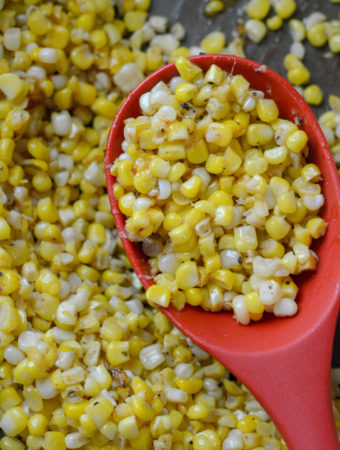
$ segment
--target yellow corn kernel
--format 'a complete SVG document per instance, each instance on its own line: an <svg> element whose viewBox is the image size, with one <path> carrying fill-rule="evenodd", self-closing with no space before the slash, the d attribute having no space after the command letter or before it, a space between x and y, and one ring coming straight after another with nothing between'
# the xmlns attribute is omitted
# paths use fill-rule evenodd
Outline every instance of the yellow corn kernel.
<svg viewBox="0 0 340 450"><path fill-rule="evenodd" d="M238 429L244 433L251 433L255 431L258 424L261 422L259 418L254 414L249 414L243 418L238 421L237 425L237 429Z"/></svg>
<svg viewBox="0 0 340 450"><path fill-rule="evenodd" d="M10 239L11 233L11 229L6 220L2 217L0 217L0 240L6 240Z"/></svg>
<svg viewBox="0 0 340 450"><path fill-rule="evenodd" d="M181 185L180 190L184 196L185 196L191 199L195 198L198 194L202 186L202 178L197 175L194 175L191 177Z"/></svg>
<svg viewBox="0 0 340 450"><path fill-rule="evenodd" d="M206 140L215 144L221 147L227 146L231 141L233 137L233 129L231 123L223 123L213 122L208 125L206 136Z"/></svg>
<svg viewBox="0 0 340 450"><path fill-rule="evenodd" d="M176 99L181 103L192 101L191 100L197 95L198 91L198 87L191 83L186 82L179 84L176 88L175 93Z"/></svg>
<svg viewBox="0 0 340 450"><path fill-rule="evenodd" d="M235 245L236 249L241 252L245 253L250 250L256 250L258 243L256 231L254 227L250 225L246 225L234 228Z"/></svg>
<svg viewBox="0 0 340 450"><path fill-rule="evenodd" d="M117 107L107 98L101 97L97 97L91 106L92 111L96 114L98 114L105 117L109 119L113 119L117 111Z"/></svg>
<svg viewBox="0 0 340 450"><path fill-rule="evenodd" d="M12 387L5 388L0 391L0 399L1 407L3 411L6 411L11 408L16 406L22 402L21 398L15 389L11 386Z"/></svg>
<svg viewBox="0 0 340 450"><path fill-rule="evenodd" d="M239 98L247 92L249 88L250 84L242 75L235 75L231 80L230 82L230 86L236 98Z"/></svg>
<svg viewBox="0 0 340 450"><path fill-rule="evenodd" d="M283 163L286 159L288 155L288 151L286 147L284 146L279 146L271 149L268 149L264 151L264 157L267 161L270 164L277 165Z"/></svg>
<svg viewBox="0 0 340 450"><path fill-rule="evenodd" d="M290 31L294 41L302 41L305 39L306 35L306 30L304 25L302 21L294 18L289 21L289 25Z"/></svg>
<svg viewBox="0 0 340 450"><path fill-rule="evenodd" d="M310 71L302 64L300 65L292 68L288 70L287 76L289 81L293 84L299 86L307 83L310 79Z"/></svg>
<svg viewBox="0 0 340 450"><path fill-rule="evenodd" d="M311 245L312 239L311 235L308 229L309 228L304 228L304 227L298 224L297 223L294 227L294 234L295 240L297 243L301 243L308 246L308 247Z"/></svg>
<svg viewBox="0 0 340 450"><path fill-rule="evenodd" d="M20 287L20 278L17 272L14 270L7 269L3 269L1 272L0 283L0 290L1 294L5 296L10 294L19 289ZM10 315L10 321L16 316L13 314L9 312L6 307L6 311L11 314ZM5 303L1 303L3 308Z"/></svg>
<svg viewBox="0 0 340 450"><path fill-rule="evenodd" d="M325 31L325 24L323 23L316 23L312 25L307 29L307 38L312 45L316 47L321 47L326 44L328 39L326 34Z"/></svg>
<svg viewBox="0 0 340 450"><path fill-rule="evenodd" d="M306 226L310 233L313 238L316 239L323 236L326 232L328 224L322 218L316 217L311 219L307 222Z"/></svg>
<svg viewBox="0 0 340 450"><path fill-rule="evenodd" d="M133 193L127 193L119 198L119 208L121 212L127 216L132 216L133 212L133 208L135 201L135 197Z"/></svg>
<svg viewBox="0 0 340 450"><path fill-rule="evenodd" d="M202 303L203 299L203 296L201 290L198 288L189 288L184 291L186 302L187 303L193 306L198 306Z"/></svg>
<svg viewBox="0 0 340 450"><path fill-rule="evenodd" d="M195 379L191 379L177 378L175 382L177 387L182 390L188 393L189 394L195 394L200 391L203 385L203 383L202 379L197 378Z"/></svg>
<svg viewBox="0 0 340 450"><path fill-rule="evenodd" d="M265 227L267 232L270 237L276 240L279 240L284 238L289 232L291 228L289 223L282 217L278 216L271 216L265 223Z"/></svg>
<svg viewBox="0 0 340 450"><path fill-rule="evenodd" d="M207 429L196 434L193 440L193 446L194 450L207 450L205 449L213 450L217 450L221 448L221 443L217 433L214 431Z"/></svg>
<svg viewBox="0 0 340 450"><path fill-rule="evenodd" d="M156 304L164 307L168 307L170 302L171 294L169 289L165 286L156 285L152 285L147 289L146 296L147 299L150 303L152 305Z"/></svg>
<svg viewBox="0 0 340 450"><path fill-rule="evenodd" d="M314 84L307 86L304 90L304 98L308 104L315 105L319 105L322 103L323 99L323 94L321 89L318 85Z"/></svg>
<svg viewBox="0 0 340 450"><path fill-rule="evenodd" d="M28 430L30 435L37 436L43 436L46 430L48 423L48 422L46 418L43 414L34 414L29 418L28 423Z"/></svg>
<svg viewBox="0 0 340 450"><path fill-rule="evenodd" d="M25 91L25 84L23 80L17 75L13 73L2 73L0 76L0 90L2 91L9 101L13 101L22 95Z"/></svg>
<svg viewBox="0 0 340 450"><path fill-rule="evenodd" d="M8 436L4 436L0 441L0 444L1 450L25 450L26 446L25 445L22 441Z"/></svg>
<svg viewBox="0 0 340 450"><path fill-rule="evenodd" d="M214 64L212 64L206 72L204 80L206 83L218 85L222 82L224 75L223 71L221 68Z"/></svg>
<svg viewBox="0 0 340 450"><path fill-rule="evenodd" d="M116 366L120 365L128 361L129 361L130 357L129 352L129 342L127 341L111 341L108 345L106 349L106 355L108 360L111 365Z"/></svg>
<svg viewBox="0 0 340 450"><path fill-rule="evenodd" d="M279 242L273 239L269 239L262 241L260 245L260 251L261 255L265 258L281 258L284 256L285 250L284 246Z"/></svg>
<svg viewBox="0 0 340 450"><path fill-rule="evenodd" d="M186 213L184 220L189 226L193 227L199 223L199 222L205 218L205 214L197 209L192 207L188 213Z"/></svg>
<svg viewBox="0 0 340 450"><path fill-rule="evenodd" d="M259 118L264 122L271 122L276 119L278 118L279 111L277 106L273 99L259 99L256 105L256 111L258 115Z"/></svg>
<svg viewBox="0 0 340 450"><path fill-rule="evenodd" d="M340 43L339 34L336 34L329 37L329 41L328 42L330 50L334 53L339 53L340 51Z"/></svg>
<svg viewBox="0 0 340 450"><path fill-rule="evenodd" d="M139 430L135 415L132 415L121 420L118 424L118 431L121 436L126 439L132 439L137 438L139 434Z"/></svg>
<svg viewBox="0 0 340 450"><path fill-rule="evenodd" d="M176 245L184 244L190 240L193 234L193 229L186 223L184 223L174 228L169 231L169 236L173 244Z"/></svg>
<svg viewBox="0 0 340 450"><path fill-rule="evenodd" d="M266 20L266 24L269 29L273 31L275 31L281 28L283 24L283 21L281 17L277 15L273 15Z"/></svg>
<svg viewBox="0 0 340 450"><path fill-rule="evenodd" d="M305 147L308 141L308 137L306 133L302 130L298 130L289 135L287 139L286 144L289 150L293 152L298 153L302 151Z"/></svg>
<svg viewBox="0 0 340 450"><path fill-rule="evenodd" d="M183 145L181 144L167 143L163 143L165 144L160 144L158 147L158 156L163 159L167 161L174 161L182 159L186 158L185 157L185 149Z"/></svg>
<svg viewBox="0 0 340 450"><path fill-rule="evenodd" d="M224 10L225 5L224 4L221 0L209 0L205 6L204 11L205 14L209 16L212 16Z"/></svg>
<svg viewBox="0 0 340 450"><path fill-rule="evenodd" d="M49 431L45 433L44 438L44 447L47 449L51 450L66 450L65 439L65 435L63 432L53 431Z"/></svg>
<svg viewBox="0 0 340 450"><path fill-rule="evenodd" d="M282 19L286 19L293 15L296 9L296 4L294 0L277 0L273 6L273 7L275 11Z"/></svg>
<svg viewBox="0 0 340 450"><path fill-rule="evenodd" d="M268 14L271 6L269 0L250 0L247 5L246 7L246 11L249 17L260 20L265 18Z"/></svg>
<svg viewBox="0 0 340 450"><path fill-rule="evenodd" d="M212 54L216 53L220 53L223 48L225 47L226 43L226 39L224 33L220 31L214 31L210 33L201 41L200 46L204 51L204 52Z"/></svg>
<svg viewBox="0 0 340 450"><path fill-rule="evenodd" d="M263 313L264 309L264 305L260 299L259 295L256 291L252 291L252 292L245 294L244 299L245 305L249 313L254 314L259 314Z"/></svg>
<svg viewBox="0 0 340 450"><path fill-rule="evenodd" d="M154 416L154 411L151 406L145 399L136 395L133 395L130 402L131 409L132 407L133 412L137 418L143 421L148 422L152 420Z"/></svg>
<svg viewBox="0 0 340 450"><path fill-rule="evenodd" d="M8 436L13 437L19 434L26 428L28 420L28 416L21 407L17 406L7 410L3 415L1 421L1 426L4 433Z"/></svg>
<svg viewBox="0 0 340 450"><path fill-rule="evenodd" d="M206 419L209 414L210 410L205 404L201 403L195 403L189 407L186 413L187 417L191 420L202 420Z"/></svg>
<svg viewBox="0 0 340 450"><path fill-rule="evenodd" d="M202 70L196 65L190 62L187 58L181 57L180 57L175 61L175 65L181 77L186 81L190 81L198 75L202 73Z"/></svg>
<svg viewBox="0 0 340 450"><path fill-rule="evenodd" d="M218 253L214 253L216 254L205 256L203 257L204 265L205 269L208 274L218 272L221 266L221 264L220 257Z"/></svg>
<svg viewBox="0 0 340 450"><path fill-rule="evenodd" d="M177 162L170 167L170 170L168 176L168 180L171 182L175 182L179 180L185 173L187 171L187 167L184 163L178 162Z"/></svg>
<svg viewBox="0 0 340 450"><path fill-rule="evenodd" d="M270 125L262 124L253 124L249 125L246 132L247 142L252 146L261 146L267 144L272 140L274 135L272 127Z"/></svg>
<svg viewBox="0 0 340 450"><path fill-rule="evenodd" d="M186 261L180 264L176 270L176 280L177 284L180 289L189 289L194 287L198 285L199 281L197 267L196 263L193 261Z"/></svg>
<svg viewBox="0 0 340 450"><path fill-rule="evenodd" d="M201 139L196 143L191 146L187 149L186 156L189 162L195 164L201 164L208 160L209 154L207 146L205 142L205 140Z"/></svg>
<svg viewBox="0 0 340 450"><path fill-rule="evenodd" d="M277 197L276 201L278 206L280 210L283 214L290 214L294 213L297 207L297 204L294 192L291 189L290 191L281 195Z"/></svg>
<svg viewBox="0 0 340 450"><path fill-rule="evenodd" d="M222 206L233 206L233 203L232 196L226 192L219 190L217 190L211 194L209 198L209 202L212 202L215 207Z"/></svg>

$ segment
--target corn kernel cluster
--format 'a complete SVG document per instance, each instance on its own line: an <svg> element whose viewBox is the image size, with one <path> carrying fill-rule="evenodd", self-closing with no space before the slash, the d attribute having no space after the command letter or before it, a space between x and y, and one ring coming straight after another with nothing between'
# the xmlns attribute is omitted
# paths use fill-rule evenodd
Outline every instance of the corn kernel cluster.
<svg viewBox="0 0 340 450"><path fill-rule="evenodd" d="M187 303L212 311L232 309L237 320L243 324L261 319L265 310L279 316L292 316L298 311L295 299L298 289L289 275L316 268L317 256L309 248L313 238L319 238L326 232L327 224L317 215L324 201L319 184L320 170L315 164L305 163L308 155L307 135L293 123L279 118L279 112L275 102L264 97L263 92L252 90L247 80L241 75L230 75L214 64L204 75L200 68L185 58L179 58L175 63L180 76L171 79L168 86L162 82L140 97L140 106L143 116L126 120L122 147L124 151L114 164L110 172L118 178L114 189L121 211L127 216L126 227L129 239L143 242L143 251L150 257L156 283L147 290L147 298L151 303L167 307L171 301L179 310Z"/></svg>
<svg viewBox="0 0 340 450"><path fill-rule="evenodd" d="M0 1L0 386L0 427L5 435L0 440L0 450L57 450L80 448L87 450L150 449L198 450L225 449L287 449L270 419L251 394L220 365L176 330L162 314L149 306L116 235L105 190L103 159L108 128L125 95L147 74L169 61L201 51L200 47L190 48L179 45L186 32L179 23L170 26L165 17L147 16L150 0L119 0L115 7L107 0L76 0L44 2L38 0ZM242 40L238 38L220 51L243 55ZM339 397L340 373L333 371L334 398ZM339 400L334 402L336 423L340 431ZM214 48L208 39L207 51Z"/></svg>

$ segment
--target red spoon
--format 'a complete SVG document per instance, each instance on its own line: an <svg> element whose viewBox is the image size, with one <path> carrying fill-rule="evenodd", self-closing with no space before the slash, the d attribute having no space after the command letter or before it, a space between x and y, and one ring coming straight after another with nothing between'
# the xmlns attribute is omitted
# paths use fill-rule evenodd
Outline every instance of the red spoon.
<svg viewBox="0 0 340 450"><path fill-rule="evenodd" d="M271 416L290 450L333 450L340 449L331 405L330 374L332 347L340 297L340 186L339 177L326 141L317 121L308 106L294 88L278 74L255 62L234 56L220 55L199 55L189 59L206 71L212 63L233 74L242 74L251 84L252 88L264 91L266 97L275 99L280 111L280 117L296 121L309 136L312 161L320 167L323 177L323 191L326 201L321 214L329 224L327 234L315 247L320 259L316 272L298 277L299 292L298 297L299 310L296 316L289 318L268 318L245 327L237 323L229 312L210 313L198 308L187 306L181 312L171 307L162 310L172 323L197 344L221 362L248 387ZM125 119L140 115L139 98L161 80L167 82L178 73L173 63L151 74L128 96L116 117L109 134L106 155L106 172L108 193L117 229L128 256L145 289L152 284L147 258L138 246L126 238L124 217L113 194L114 177L110 173L110 166L120 153Z"/></svg>

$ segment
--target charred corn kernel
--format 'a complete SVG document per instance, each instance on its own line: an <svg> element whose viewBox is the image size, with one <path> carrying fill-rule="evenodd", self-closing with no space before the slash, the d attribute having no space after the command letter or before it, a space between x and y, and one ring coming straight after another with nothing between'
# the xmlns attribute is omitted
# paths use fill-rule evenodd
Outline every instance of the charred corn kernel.
<svg viewBox="0 0 340 450"><path fill-rule="evenodd" d="M273 99L261 99L257 102L256 106L256 110L259 118L264 122L271 122L276 119L278 118L279 111L277 106Z"/></svg>
<svg viewBox="0 0 340 450"><path fill-rule="evenodd" d="M190 81L198 75L202 73L202 71L199 67L192 63L186 58L182 57L180 57L175 61L175 65L181 77L186 81Z"/></svg>
<svg viewBox="0 0 340 450"><path fill-rule="evenodd" d="M314 84L307 86L304 90L304 98L308 104L315 105L319 105L322 103L323 99L323 94L319 86L315 84Z"/></svg>
<svg viewBox="0 0 340 450"><path fill-rule="evenodd" d="M4 433L8 436L13 437L19 434L26 428L28 420L28 416L21 407L17 406L7 410L3 415L1 419L1 427Z"/></svg>
<svg viewBox="0 0 340 450"><path fill-rule="evenodd" d="M182 184L180 190L184 196L185 196L191 199L195 198L198 194L202 186L202 178L196 175L194 175Z"/></svg>
<svg viewBox="0 0 340 450"><path fill-rule="evenodd" d="M301 152L305 147L308 141L308 137L306 133L302 130L297 130L288 136L286 144L289 150L296 153Z"/></svg>
<svg viewBox="0 0 340 450"><path fill-rule="evenodd" d="M245 294L244 299L245 305L249 313L254 314L259 314L263 313L264 309L264 305L261 300L257 292L256 291L252 291L252 292Z"/></svg>
<svg viewBox="0 0 340 450"><path fill-rule="evenodd" d="M223 48L225 47L226 43L226 39L224 33L223 33L219 31L214 31L210 33L201 41L200 46L206 53L220 53Z"/></svg>
<svg viewBox="0 0 340 450"><path fill-rule="evenodd" d="M181 103L185 102L189 102L191 100L196 96L198 92L198 88L196 85L186 82L185 82L178 85L175 92L176 99Z"/></svg>
<svg viewBox="0 0 340 450"><path fill-rule="evenodd" d="M265 227L268 234L271 238L278 240L282 239L287 235L291 228L289 224L283 217L277 216L271 216L265 223Z"/></svg>
<svg viewBox="0 0 340 450"><path fill-rule="evenodd" d="M165 286L153 285L147 289L146 296L147 300L149 301L152 306L154 304L159 305L165 307L169 306L171 294L169 289Z"/></svg>
<svg viewBox="0 0 340 450"><path fill-rule="evenodd" d="M115 341L111 341L108 345L106 351L106 355L108 360L113 366L117 366L129 361L130 357L129 352L129 342L125 341L121 341L117 342Z"/></svg>
<svg viewBox="0 0 340 450"><path fill-rule="evenodd" d="M254 146L261 146L269 143L273 138L273 130L271 126L270 125L262 124L253 124L248 126L246 134L249 145Z"/></svg>
<svg viewBox="0 0 340 450"><path fill-rule="evenodd" d="M44 444L45 448L47 448L51 450L66 450L65 440L65 436L63 432L53 431L47 431L44 436Z"/></svg>
<svg viewBox="0 0 340 450"><path fill-rule="evenodd" d="M306 226L310 233L313 238L316 239L324 235L327 229L327 224L322 218L316 217L311 219L307 222Z"/></svg>
<svg viewBox="0 0 340 450"><path fill-rule="evenodd" d="M296 4L294 0L277 0L273 6L275 11L282 19L286 19L292 16L294 13L296 9Z"/></svg>
<svg viewBox="0 0 340 450"><path fill-rule="evenodd" d="M299 66L289 69L287 75L289 81L293 84L300 86L307 83L310 79L310 73L308 69L303 65Z"/></svg>

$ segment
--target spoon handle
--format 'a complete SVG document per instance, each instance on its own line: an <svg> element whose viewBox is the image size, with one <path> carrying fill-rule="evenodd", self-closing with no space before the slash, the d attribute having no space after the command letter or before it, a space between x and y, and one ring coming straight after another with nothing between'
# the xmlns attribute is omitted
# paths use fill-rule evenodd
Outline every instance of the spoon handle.
<svg viewBox="0 0 340 450"><path fill-rule="evenodd" d="M334 330L329 322L325 321L309 334L296 343L262 355L239 354L227 355L222 351L214 356L229 368L248 387L261 403L274 421L287 445L290 450L340 450L331 401L331 386L330 379L331 357L331 348L329 344L332 340Z"/></svg>

